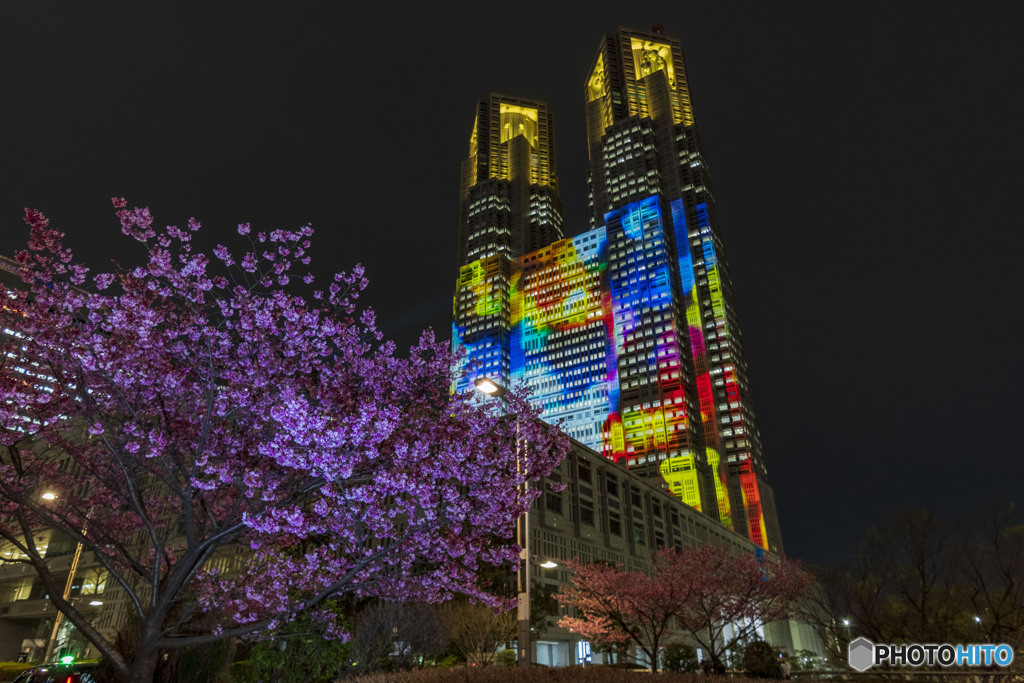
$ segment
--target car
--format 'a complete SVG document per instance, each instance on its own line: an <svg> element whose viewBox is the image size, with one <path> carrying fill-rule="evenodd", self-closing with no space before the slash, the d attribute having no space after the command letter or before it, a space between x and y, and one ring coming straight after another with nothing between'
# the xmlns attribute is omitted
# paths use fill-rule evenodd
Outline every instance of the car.
<svg viewBox="0 0 1024 683"><path fill-rule="evenodd" d="M100 664L96 663L74 663L72 664L53 664L36 666L24 671L15 679L13 683L94 683L98 682L97 674Z"/></svg>

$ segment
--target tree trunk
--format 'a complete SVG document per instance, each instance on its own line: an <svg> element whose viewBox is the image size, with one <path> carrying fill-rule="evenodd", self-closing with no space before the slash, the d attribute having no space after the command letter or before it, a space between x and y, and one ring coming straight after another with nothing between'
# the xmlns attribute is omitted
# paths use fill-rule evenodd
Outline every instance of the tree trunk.
<svg viewBox="0 0 1024 683"><path fill-rule="evenodd" d="M236 655L239 639L235 638L231 638L228 642L227 647L227 651L222 665L217 678L219 680L229 680L230 672Z"/></svg>
<svg viewBox="0 0 1024 683"><path fill-rule="evenodd" d="M659 649L658 643L653 643L652 650L653 654L649 652L647 653L650 658L650 670L652 674L658 672L658 658L660 647Z"/></svg>
<svg viewBox="0 0 1024 683"><path fill-rule="evenodd" d="M135 658L130 664L127 673L127 677L123 679L124 683L153 683L155 678L156 668L159 661L160 650L155 649L140 651Z"/></svg>

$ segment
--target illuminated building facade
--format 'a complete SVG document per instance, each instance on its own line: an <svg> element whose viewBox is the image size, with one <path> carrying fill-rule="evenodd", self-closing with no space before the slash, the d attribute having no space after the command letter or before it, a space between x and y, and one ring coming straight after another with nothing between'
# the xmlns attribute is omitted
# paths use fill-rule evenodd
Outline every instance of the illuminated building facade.
<svg viewBox="0 0 1024 683"><path fill-rule="evenodd" d="M608 287L606 234L602 228L571 238L557 241L547 247L525 255L513 263L512 288L512 373L514 381L525 380L533 390L533 400L540 405L547 421L561 424L564 432L600 452L602 424L618 404L618 368L615 358L612 304Z"/></svg>
<svg viewBox="0 0 1024 683"><path fill-rule="evenodd" d="M675 265L668 287L676 301L672 334L688 343L675 344L681 375L692 374L688 386L696 392L695 401L682 401L688 414L671 416L666 409L664 419L682 420L691 438L677 447L633 441L627 444L625 456L628 466L650 468L652 456L661 461L660 468L674 492L687 483L672 481L676 451L686 452L687 465L711 468L720 522L744 534L761 547L781 551L782 544L772 491L768 482L749 385L729 273L704 154L693 115L682 51L679 42L664 36L622 29L603 38L584 88L588 130L591 225L610 225L637 203L659 206L667 256ZM659 366L657 383L651 382L634 397L623 390L623 422L627 407L662 401L678 389L665 386L665 373ZM609 228L613 262L625 250L616 243ZM662 417L655 415L651 420L655 432Z"/></svg>
<svg viewBox="0 0 1024 683"><path fill-rule="evenodd" d="M674 493L680 500L770 551L782 550L777 516L762 457L728 271L699 136L695 128L680 43L659 35L623 30L605 37L586 81L591 230L574 238L562 238L551 119L544 104L496 96L480 103L462 176L458 278L452 341L466 350L470 370L458 387L466 390L477 377L528 382L546 420L559 424L574 439Z"/></svg>
<svg viewBox="0 0 1024 683"><path fill-rule="evenodd" d="M479 375L507 383L510 379L511 292L511 261L561 238L562 219L554 157L555 146L552 117L544 103L493 94L478 104L469 146L469 157L462 163L458 255L459 272L453 309L453 340L468 350L467 362L475 368L459 388L464 389Z"/></svg>

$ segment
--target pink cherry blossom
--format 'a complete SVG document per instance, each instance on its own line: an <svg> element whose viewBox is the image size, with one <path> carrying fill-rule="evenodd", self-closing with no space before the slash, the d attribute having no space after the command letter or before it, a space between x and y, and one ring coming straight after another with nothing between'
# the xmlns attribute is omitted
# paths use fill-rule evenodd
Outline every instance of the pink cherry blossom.
<svg viewBox="0 0 1024 683"><path fill-rule="evenodd" d="M703 546L685 548L681 551L661 549L652 553L652 566L649 574L625 571L621 565L566 563L573 572L572 585L555 597L564 605L575 608L576 615L562 617L559 625L594 641L606 643L632 643L645 653L653 671L657 669L657 654L662 643L680 631L684 632L706 651L717 671L724 671L721 657L732 645L749 641L761 625L789 617L795 601L811 582L811 576L800 569L799 563L775 556L756 557L753 553L736 554L728 547Z"/></svg>
<svg viewBox="0 0 1024 683"><path fill-rule="evenodd" d="M259 232L253 240L248 224L239 225L241 252L217 245L211 258L192 249L198 222L190 219L188 229L158 228L149 210L112 200L124 234L140 243L149 257L145 265L95 275L98 291L84 294L84 271L62 245L63 235L38 211L26 210L30 247L16 256L27 291L13 292L0 313L4 327L19 333L2 337L0 389L0 536L20 548L46 585L55 605L104 656L121 680L143 680L161 650L259 632L316 608L338 593L436 601L461 593L496 605L479 573L489 566L517 563L513 523L538 493L521 485L550 472L569 446L558 430L544 428L521 391L506 397L507 418L498 418L481 397L452 392L455 355L428 331L404 358L377 332L373 313L356 309L367 280L361 267L336 275L328 290L310 301L282 287L291 273L306 279L312 228ZM61 593L36 544L24 529L56 528L84 545L109 572L108 585L122 590L139 623L137 656L127 660ZM60 493L53 501L40 500L45 489Z"/></svg>

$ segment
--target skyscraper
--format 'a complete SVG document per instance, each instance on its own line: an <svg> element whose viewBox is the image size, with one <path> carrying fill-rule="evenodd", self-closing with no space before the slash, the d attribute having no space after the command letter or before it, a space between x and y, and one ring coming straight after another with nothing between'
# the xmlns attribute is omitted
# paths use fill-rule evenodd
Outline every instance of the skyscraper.
<svg viewBox="0 0 1024 683"><path fill-rule="evenodd" d="M781 550L781 538L753 410L727 266L704 157L693 116L680 43L657 34L621 30L604 38L585 84L589 153L590 231L572 238L561 239L561 220L554 169L552 122L544 104L497 96L480 103L462 176L458 280L454 312L453 343L465 347L472 369L459 388L480 377L529 383L544 415L582 443L672 491L686 503L771 550Z"/></svg>
<svg viewBox="0 0 1024 683"><path fill-rule="evenodd" d="M469 156L462 164L457 264L459 272L453 309L453 333L455 343L468 349L468 362L477 366L465 383L482 375L505 383L510 379L510 303L509 292L511 260L537 249L561 237L562 218L554 159L555 146L552 117L544 103L493 94L478 104L469 146Z"/></svg>
<svg viewBox="0 0 1024 683"><path fill-rule="evenodd" d="M622 29L603 38L585 85L589 155L589 183L592 225L605 224L630 204L656 198L664 221L672 226L663 230L668 250L677 262L679 279L673 279L677 316L684 318L678 330L689 342L689 362L698 399L701 420L708 464L721 457L728 468L715 476L719 511L723 524L730 525L764 548L781 549L781 539L772 491L767 479L728 268L705 156L692 110L684 60L679 42L661 35Z"/></svg>

